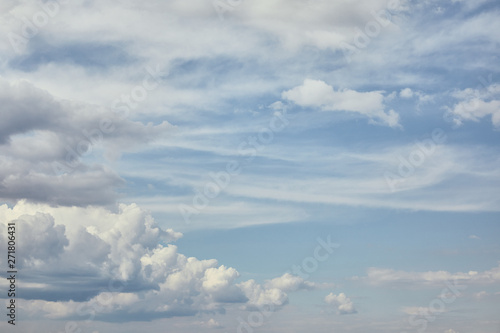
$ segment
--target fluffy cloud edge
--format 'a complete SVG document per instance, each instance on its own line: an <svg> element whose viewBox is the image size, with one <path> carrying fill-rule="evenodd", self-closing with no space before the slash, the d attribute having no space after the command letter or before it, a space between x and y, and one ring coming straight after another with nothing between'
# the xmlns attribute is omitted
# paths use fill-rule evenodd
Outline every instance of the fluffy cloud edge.
<svg viewBox="0 0 500 333"><path fill-rule="evenodd" d="M120 204L116 212L100 207L51 207L47 205L21 202L11 208L6 205L0 205L0 218L3 224L15 221L19 234L18 245L23 248L23 255L18 265L28 278L21 282L25 293L22 307L29 317L61 320L90 317L102 321L112 321L119 316L128 320L150 320L178 316L193 316L200 313L224 313L226 308L232 307L250 311L266 308L276 312L289 303L287 292L314 288L314 284L287 273L261 284L253 280L238 282L239 272L234 268L221 265L215 259L201 260L178 253L177 246L170 244L180 238L183 234L159 226L149 213L134 204ZM6 236L3 232L0 237L0 246L6 245ZM86 295L79 299L73 298L77 290ZM205 324L217 328L216 322ZM5 285L6 281L1 280L0 285Z"/></svg>
<svg viewBox="0 0 500 333"><path fill-rule="evenodd" d="M332 291L331 293L326 296L325 295L324 302L326 303L330 306L333 306L336 310L338 315L356 314L357 312L351 299L347 297L345 293L340 293L336 296Z"/></svg>
<svg viewBox="0 0 500 333"><path fill-rule="evenodd" d="M321 80L305 79L302 85L298 86L286 91L282 92L282 98L303 107L307 107L319 109L323 111L341 111L357 113L369 119L371 123L384 125L395 128L401 128L399 115L392 109L387 111L384 102L384 96L382 91L359 92L351 89L336 90L325 82Z"/></svg>

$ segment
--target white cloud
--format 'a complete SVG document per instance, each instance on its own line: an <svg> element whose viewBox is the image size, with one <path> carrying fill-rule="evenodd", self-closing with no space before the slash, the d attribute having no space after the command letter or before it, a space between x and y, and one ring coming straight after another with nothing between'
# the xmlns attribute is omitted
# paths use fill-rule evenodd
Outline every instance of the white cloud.
<svg viewBox="0 0 500 333"><path fill-rule="evenodd" d="M372 267L367 270L367 276L362 279L373 285L384 285L388 284L392 285L399 284L426 285L437 285L452 281L456 281L457 283L476 284L500 283L500 262L498 266L489 270L481 272L473 271L452 273L445 271L412 272L402 271L398 271L391 269L378 268Z"/></svg>
<svg viewBox="0 0 500 333"><path fill-rule="evenodd" d="M313 284L289 275L270 280L265 286L252 280L236 283L239 274L236 269L219 264L215 259L201 260L178 253L176 245L169 244L183 235L170 229L161 229L149 214L136 205L119 205L117 213L98 207L53 207L46 205L21 202L11 208L4 205L0 206L0 220L6 223L15 220L23 247L23 258L22 269L25 275L23 309L33 318L39 317L60 319L91 314L100 320L108 320L119 314L127 316L128 320L148 319L185 315L194 315L201 312L224 312L224 307L234 304L248 310L265 308L269 310L276 310L288 303L287 291L311 288ZM6 247L6 236L2 233L0 246ZM206 324L214 328L219 327L214 321ZM4 265L5 258L0 258L0 264ZM80 294L80 298L75 299L75 294ZM5 285L5 278L0 285Z"/></svg>
<svg viewBox="0 0 500 333"><path fill-rule="evenodd" d="M482 239L478 236L476 235L473 235L473 234L469 236L470 239L474 239L478 240Z"/></svg>
<svg viewBox="0 0 500 333"><path fill-rule="evenodd" d="M265 79L254 71L259 67L266 71L265 67L279 68L284 59L291 59L297 64L308 61L295 58L304 47L338 52L342 42L351 42L357 34L356 29L378 19L385 22L384 32L389 34L397 29L389 19L395 17L385 10L388 4L387 0L361 0L354 3L347 1L267 1L240 2L220 20L211 1L191 1L189 7L179 1L156 1L145 3L124 3L119 9L112 0L89 4L81 2L61 6L59 13L41 29L35 41L30 39L27 49L20 56L14 52L6 37L0 45L0 53L5 60L6 74L9 78L23 76L40 86L68 99L87 100L106 106L114 98L130 90L130 84L137 84L138 74L147 65L163 64L167 71L183 63L220 59L235 61L240 64L257 61L257 66L244 67L239 75L229 75L223 80L211 80L213 66L194 69L187 75L171 76L168 83L141 105L137 112L151 114L180 113L191 107L220 110L221 100L238 96L245 97L281 88L290 79L287 74ZM35 3L14 3L3 12L7 14L0 30L3 36L11 32L20 33L23 23L22 18L31 16L41 8ZM402 1L391 1L391 14L396 15L406 10ZM123 27L121 20L141 23L131 27ZM343 63L342 56L333 58L334 63ZM383 12L377 19L371 12ZM185 40L191 40L191 47L186 47ZM156 102L170 107L157 107ZM164 47L168 48L168 52L158 51ZM209 81L208 86L199 89Z"/></svg>
<svg viewBox="0 0 500 333"><path fill-rule="evenodd" d="M406 88L401 90L399 95L401 96L399 97L406 98L412 98L414 93L413 92L410 88Z"/></svg>
<svg viewBox="0 0 500 333"><path fill-rule="evenodd" d="M400 91L399 96L404 99L408 99L415 98L417 99L416 104L416 109L421 112L421 106L431 102L434 100L435 96L427 94L421 91L414 91L410 88L405 88Z"/></svg>
<svg viewBox="0 0 500 333"><path fill-rule="evenodd" d="M392 147L373 153L360 153L346 152L341 149L331 149L325 154L311 152L312 148L308 146L286 150L278 149L266 152L265 156L280 158L294 155L292 162L297 163L307 161L318 166L327 164L336 166L336 175L318 177L315 173L307 174L298 179L286 179L279 175L241 175L237 184L226 189L227 193L240 197L249 197L257 199L270 199L282 202L337 204L359 206L431 210L436 211L477 211L486 209L494 211L499 210L494 193L498 193L498 162L493 149L484 150L476 146L468 148L444 144L436 145L433 153L423 153L421 143ZM384 176L385 172L391 172L402 182L397 184L397 192L393 193ZM416 153L423 154L424 160L419 166L411 165L408 158ZM403 164L402 160L406 160L406 165L412 168L409 176L401 172ZM455 179L471 179L466 182L453 181ZM327 169L321 169L327 174Z"/></svg>
<svg viewBox="0 0 500 333"><path fill-rule="evenodd" d="M32 262L42 261L46 261L53 258L57 258L64 252L64 248L70 244L65 234L65 226L61 225L55 225L53 217L49 214L45 214L37 211L34 215L21 215L15 222L21 225L23 229L19 236L19 241L22 246L23 255L21 259L22 266L27 265Z"/></svg>
<svg viewBox="0 0 500 333"><path fill-rule="evenodd" d="M224 328L225 327L214 319L212 318L206 322L202 323L202 325L201 326L218 329Z"/></svg>
<svg viewBox="0 0 500 333"><path fill-rule="evenodd" d="M260 285L253 280L248 280L237 285L245 294L248 299L248 301L244 308L251 310L262 309L266 310L271 309L276 309L287 304L288 302L288 298L285 292L277 288L267 288Z"/></svg>
<svg viewBox="0 0 500 333"><path fill-rule="evenodd" d="M316 284L305 280L301 277L295 276L289 273L286 273L280 277L275 278L266 282L266 288L274 288L282 290L286 292L292 292L300 290L311 290L316 288Z"/></svg>
<svg viewBox="0 0 500 333"><path fill-rule="evenodd" d="M21 263L27 280L19 282L26 298L21 301L41 316L52 318L78 317L78 307L96 308L98 319L118 321L191 314L206 312L211 316L229 306L252 308L268 305L278 308L287 302L286 292L313 288L315 284L287 274L260 284L254 281L241 282L237 270L216 261L185 257L172 242L182 235L159 227L149 214L133 205L120 205L114 211L93 207L85 209L68 207L113 204L116 197L115 188L127 182L125 196L135 196L162 212L170 211L166 224L178 219L177 205L181 201L191 202L190 189L202 171L234 153L234 146L256 123L245 121L268 110L236 114L234 109L255 109L253 104L268 103L286 89L295 103L362 119L393 127L400 125L399 116L389 108L391 100L407 86L415 90L407 93L420 102L430 100L417 89L449 90L451 85L469 79L470 73L496 69L490 64L497 54L499 22L496 9L464 14L460 7L475 8L486 0L466 1L450 6L450 0L414 1L362 0L317 1L287 0L221 1L239 6L225 13L225 21L219 20L212 0L130 1L79 1L61 5L60 11L39 33L22 55L14 55L6 38L0 39L0 56L2 121L0 125L0 200L12 202L22 199L49 205L31 205L21 201L11 209L0 208L1 221L18 218L23 254ZM203 212L200 228L284 222L303 220L331 219L331 208L340 205L438 211L498 211L498 165L494 148L442 146L392 195L381 177L385 171L398 170L398 156L408 157L415 147L404 143L387 148L388 136L396 133L383 128L375 129L380 135L366 147L371 153L357 151L352 140L345 149L329 149L352 138L349 128L334 134L335 141L308 135L320 121L339 114L315 112L312 122L298 120L271 145L259 153L260 161L245 171L226 193ZM114 116L106 106L141 82L145 65L164 66L164 84L135 109L130 120L116 120L117 130L108 136L67 176L55 177L51 162L65 163L68 145L74 149L83 138L82 129L92 130L103 116ZM359 49L350 66L344 66L340 43L349 42L371 22L379 21L371 13L386 8L389 3L398 3L391 22L363 49ZM141 154L139 163L132 165L133 156L127 156L127 163L105 163L101 155L114 157L157 139L172 127L160 121L173 117L185 124L184 133L169 148ZM0 34L20 31L24 19L40 9L42 2L2 0ZM453 117L462 121L493 117L494 98L472 96L482 100L487 114L459 112ZM109 280L125 284L123 290L105 293ZM438 25L431 9L438 6L444 10ZM293 87L303 82L304 73L319 80L304 81L303 90ZM220 326L212 318L200 327ZM402 23L398 14L412 10ZM140 191L147 183L154 184L147 193ZM163 321L150 331L164 331ZM272 166L259 163L267 159L276 164ZM367 138L375 132L355 133ZM422 116L413 129L422 128ZM288 171L300 171L300 178ZM26 82L14 81L22 76ZM196 141L187 137L197 134ZM382 89L396 92L388 95Z"/></svg>
<svg viewBox="0 0 500 333"><path fill-rule="evenodd" d="M338 314L344 315L345 314L352 314L357 313L357 310L355 309L353 304L351 300L343 293L336 295L332 293L331 293L326 296L325 295L324 301L328 304L337 308Z"/></svg>
<svg viewBox="0 0 500 333"><path fill-rule="evenodd" d="M334 88L323 81L317 80L306 79L301 86L298 86L282 93L282 98L291 101L300 106L318 108L325 111L345 111L358 113L367 117L373 122L380 123L392 127L399 127L399 115L393 110L385 111L384 96L381 91L361 92L353 90L347 89L335 91Z"/></svg>
<svg viewBox="0 0 500 333"><path fill-rule="evenodd" d="M443 332L446 333L458 333L460 332L453 330L455 329L449 329Z"/></svg>
<svg viewBox="0 0 500 333"><path fill-rule="evenodd" d="M426 307L403 307L402 311L406 314L414 316L427 316L431 314L440 313L446 312L445 311L445 309L438 309Z"/></svg>
<svg viewBox="0 0 500 333"><path fill-rule="evenodd" d="M468 88L464 90L456 91L452 95L460 101L451 108L448 108L448 113L455 124L462 125L464 121L473 121L477 122L484 117L490 117L493 124L496 128L500 128L500 84L492 84L482 89L474 89Z"/></svg>

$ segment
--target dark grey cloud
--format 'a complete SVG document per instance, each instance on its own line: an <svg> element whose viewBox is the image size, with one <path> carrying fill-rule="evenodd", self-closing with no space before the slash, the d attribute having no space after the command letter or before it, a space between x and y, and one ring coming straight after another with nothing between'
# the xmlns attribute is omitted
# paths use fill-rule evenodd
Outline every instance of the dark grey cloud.
<svg viewBox="0 0 500 333"><path fill-rule="evenodd" d="M15 202L21 199L25 199L35 202L44 202L53 205L106 205L114 202L116 198L115 188L125 183L114 171L104 166L105 161L99 159L98 150L103 150L106 156L119 157L121 153L133 150L137 147L169 132L172 126L166 122L156 125L132 121L117 114L106 108L94 105L63 100L58 100L48 93L25 81L16 84L0 81L1 90L0 95L1 114L0 131L0 200ZM93 163L85 162L92 153Z"/></svg>
<svg viewBox="0 0 500 333"><path fill-rule="evenodd" d="M9 142L12 135L28 132L35 129L42 130L50 129L52 124L57 123L63 115L60 105L47 93L24 81L19 82L15 87L5 81L0 80L0 102L1 108L0 115L1 119L0 126L0 144L4 144Z"/></svg>
<svg viewBox="0 0 500 333"><path fill-rule="evenodd" d="M19 240L23 246L22 250L23 254L22 261L25 262L35 260L45 260L46 258L57 257L64 251L64 247L68 245L69 242L65 234L65 227L62 225L55 226L54 219L51 215L37 212L35 215L21 215L16 223L23 223L23 231L20 235Z"/></svg>
<svg viewBox="0 0 500 333"><path fill-rule="evenodd" d="M57 176L49 171L45 173L36 172L29 169L10 171L1 174L2 180L0 190L0 197L8 201L16 201L24 199L34 202L44 202L53 205L78 206L95 205L103 205L112 204L115 200L116 194L114 189L125 182L114 172L101 166L88 167L83 166L70 173ZM32 169L37 166L31 164Z"/></svg>

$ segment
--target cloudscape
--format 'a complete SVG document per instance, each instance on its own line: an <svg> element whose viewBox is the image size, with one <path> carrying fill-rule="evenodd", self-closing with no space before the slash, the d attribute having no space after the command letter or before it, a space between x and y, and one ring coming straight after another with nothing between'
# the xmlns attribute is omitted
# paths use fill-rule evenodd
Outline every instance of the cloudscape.
<svg viewBox="0 0 500 333"><path fill-rule="evenodd" d="M496 0L118 0L4 0L0 2L0 220L2 332L95 333L134 332L205 332L500 333L500 5Z"/></svg>

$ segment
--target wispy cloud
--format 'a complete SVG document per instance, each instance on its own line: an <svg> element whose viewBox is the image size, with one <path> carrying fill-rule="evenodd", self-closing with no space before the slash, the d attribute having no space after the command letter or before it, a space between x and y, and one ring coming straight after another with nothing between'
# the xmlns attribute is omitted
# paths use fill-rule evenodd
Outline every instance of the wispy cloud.
<svg viewBox="0 0 500 333"><path fill-rule="evenodd" d="M395 286L400 285L427 286L434 286L443 284L447 282L453 281L466 284L483 284L500 283L500 265L493 268L482 272L474 271L453 273L446 271L410 272L406 271L398 271L391 269L379 268L373 267L368 269L366 277L356 277L355 280L360 279L374 285L390 285Z"/></svg>

